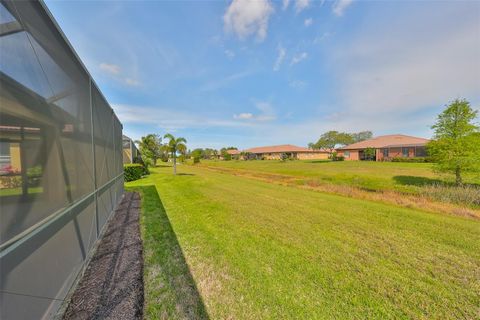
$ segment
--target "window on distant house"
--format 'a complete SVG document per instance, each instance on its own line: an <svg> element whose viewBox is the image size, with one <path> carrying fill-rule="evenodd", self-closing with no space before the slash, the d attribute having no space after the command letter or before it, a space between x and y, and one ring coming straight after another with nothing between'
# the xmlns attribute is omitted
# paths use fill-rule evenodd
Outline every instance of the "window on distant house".
<svg viewBox="0 0 480 320"><path fill-rule="evenodd" d="M403 147L402 149L402 153L403 157L408 157L409 155L409 148L407 147Z"/></svg>
<svg viewBox="0 0 480 320"><path fill-rule="evenodd" d="M344 153L344 157L347 158L351 157L350 156L350 151L345 151Z"/></svg>
<svg viewBox="0 0 480 320"><path fill-rule="evenodd" d="M425 157L426 155L426 151L425 147L421 146L415 148L415 156L418 157Z"/></svg>
<svg viewBox="0 0 480 320"><path fill-rule="evenodd" d="M384 148L383 151L383 155L384 157L388 157L389 155L389 149L388 148Z"/></svg>

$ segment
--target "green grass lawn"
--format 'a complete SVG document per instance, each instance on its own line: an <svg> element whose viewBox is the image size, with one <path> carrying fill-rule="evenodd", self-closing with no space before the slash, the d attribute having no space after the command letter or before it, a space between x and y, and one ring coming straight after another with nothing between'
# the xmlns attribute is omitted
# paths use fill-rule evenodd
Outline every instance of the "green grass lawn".
<svg viewBox="0 0 480 320"><path fill-rule="evenodd" d="M127 189L140 191L143 195L141 224L144 243L146 319L190 318L233 319L262 319L401 318L472 319L480 317L480 221L461 217L428 213L391 205L327 194L220 173L196 166L179 166L180 175L173 176L169 167L154 168L147 178L126 184ZM414 165L405 169L404 175L410 175L413 169L430 177L425 166ZM277 170L288 170L288 162L283 169L279 166ZM382 179L377 173L370 174Z"/></svg>
<svg viewBox="0 0 480 320"><path fill-rule="evenodd" d="M392 190L404 192L417 193L420 191L422 186L443 182L453 182L453 176L444 175L440 176L436 175L432 169L432 164L428 163L409 163L387 162L355 161L331 162L333 161L287 161L283 162L278 160L248 161L213 161L203 160L200 164L205 166L249 171L254 172L275 174L291 176L302 178L315 179L322 182L355 186L369 190ZM478 178L466 175L466 182L470 183L480 182Z"/></svg>

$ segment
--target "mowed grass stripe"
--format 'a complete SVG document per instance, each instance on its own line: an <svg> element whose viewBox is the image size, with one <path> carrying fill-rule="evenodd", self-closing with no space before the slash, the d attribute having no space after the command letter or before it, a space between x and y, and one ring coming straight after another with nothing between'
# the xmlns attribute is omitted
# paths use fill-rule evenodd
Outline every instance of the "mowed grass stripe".
<svg viewBox="0 0 480 320"><path fill-rule="evenodd" d="M475 318L479 312L480 282L480 222L459 217L438 215L371 202L261 182L250 179L212 172L203 168L183 166L179 171L194 174L172 177L170 168L155 168L151 176L128 185L155 184L204 303L211 318L324 318L341 317L360 318L371 317L394 318ZM155 310L169 309L171 318L176 316L175 309L166 305ZM150 243L151 247L145 249L155 251L155 243ZM149 219L156 219L156 215L149 215ZM159 242L157 250L164 250ZM146 282L149 277L146 265ZM144 224L152 223L145 218Z"/></svg>

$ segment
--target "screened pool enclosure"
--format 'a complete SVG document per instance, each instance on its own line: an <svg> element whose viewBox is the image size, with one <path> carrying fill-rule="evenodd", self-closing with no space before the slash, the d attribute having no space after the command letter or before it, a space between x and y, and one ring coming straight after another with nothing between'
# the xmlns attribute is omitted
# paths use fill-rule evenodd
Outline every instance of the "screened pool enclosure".
<svg viewBox="0 0 480 320"><path fill-rule="evenodd" d="M28 319L51 318L57 313L101 233L104 225L123 195L122 136L122 125L60 30L43 3L35 1L0 1L0 218L0 319Z"/></svg>

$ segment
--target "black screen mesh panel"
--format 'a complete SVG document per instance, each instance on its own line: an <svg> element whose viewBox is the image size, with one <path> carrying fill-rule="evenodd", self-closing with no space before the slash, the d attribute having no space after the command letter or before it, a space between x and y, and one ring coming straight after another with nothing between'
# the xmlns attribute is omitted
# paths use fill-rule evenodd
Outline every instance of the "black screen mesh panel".
<svg viewBox="0 0 480 320"><path fill-rule="evenodd" d="M123 194L122 125L50 15L43 3L35 1L1 1L0 2L0 242L0 319L29 319L52 318L57 312L100 235L106 222L114 211Z"/></svg>

